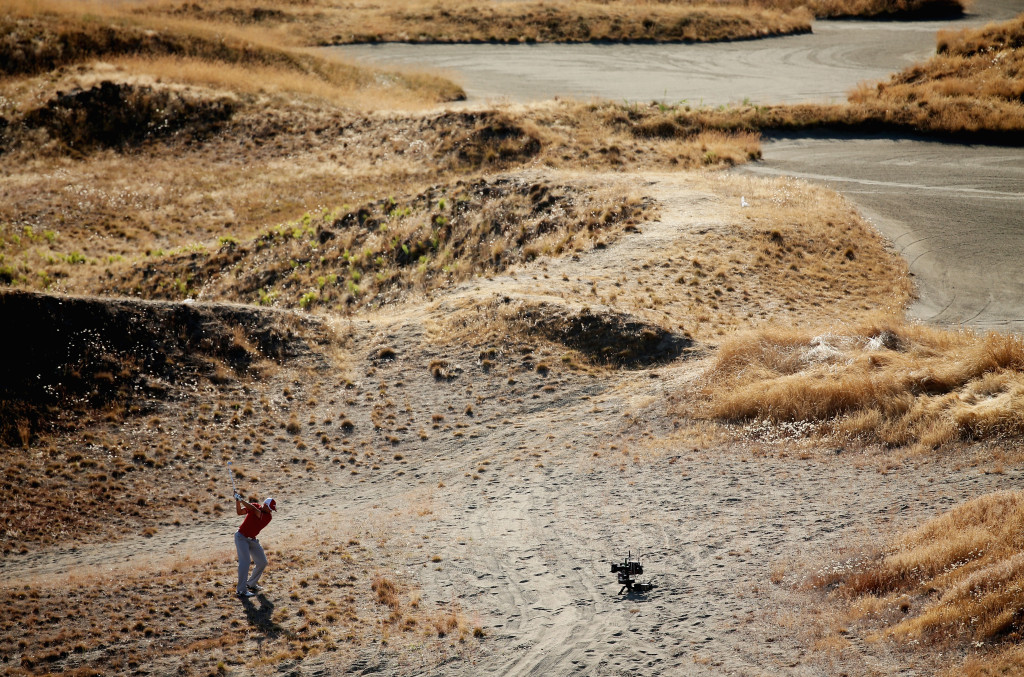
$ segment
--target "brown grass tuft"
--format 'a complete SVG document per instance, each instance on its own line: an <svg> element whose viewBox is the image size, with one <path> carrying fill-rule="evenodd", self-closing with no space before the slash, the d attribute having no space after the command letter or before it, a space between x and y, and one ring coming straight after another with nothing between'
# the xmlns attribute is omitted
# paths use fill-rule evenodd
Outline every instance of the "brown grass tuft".
<svg viewBox="0 0 1024 677"><path fill-rule="evenodd" d="M852 326L826 329L764 329L729 338L722 345L702 391L707 400L701 412L708 417L730 420L763 420L773 423L801 421L818 423L825 432L857 436L891 445L914 445L930 449L955 440L986 439L1020 435L1024 429L1024 341L1021 337L996 333L978 334L967 330L953 331L908 324L896 318L882 315Z"/></svg>
<svg viewBox="0 0 1024 677"><path fill-rule="evenodd" d="M881 625L881 633L902 642L921 643L936 647L985 647L988 654L971 658L958 674L993 675L1020 655L1016 645L1024 631L1024 557L1021 553L1024 524L1024 492L1009 491L985 495L957 506L891 541L882 553L831 567L816 578L813 584L830 588L849 601L853 614L872 626Z"/></svg>
<svg viewBox="0 0 1024 677"><path fill-rule="evenodd" d="M399 590L397 584L389 578L379 575L372 580L371 587L375 594L377 602L393 609L397 609L400 605Z"/></svg>

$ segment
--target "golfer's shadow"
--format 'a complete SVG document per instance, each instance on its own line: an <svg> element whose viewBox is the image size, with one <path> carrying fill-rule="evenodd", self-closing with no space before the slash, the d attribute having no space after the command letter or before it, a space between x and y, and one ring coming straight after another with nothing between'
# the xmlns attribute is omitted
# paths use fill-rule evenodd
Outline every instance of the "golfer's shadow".
<svg viewBox="0 0 1024 677"><path fill-rule="evenodd" d="M274 608L273 603L261 594L253 598L258 601L258 605L253 603L252 598L245 598L241 600L248 622L263 634L265 639L274 639L282 632L282 628L272 619Z"/></svg>

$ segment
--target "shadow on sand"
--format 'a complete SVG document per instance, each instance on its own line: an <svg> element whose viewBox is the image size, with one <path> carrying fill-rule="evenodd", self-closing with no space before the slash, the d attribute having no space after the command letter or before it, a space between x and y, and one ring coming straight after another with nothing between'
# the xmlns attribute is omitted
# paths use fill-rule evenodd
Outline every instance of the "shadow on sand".
<svg viewBox="0 0 1024 677"><path fill-rule="evenodd" d="M257 603L255 603L249 598L242 599L241 602L248 621L251 626L261 632L263 636L260 640L267 639L274 639L285 631L272 618L275 605L262 594L256 597Z"/></svg>

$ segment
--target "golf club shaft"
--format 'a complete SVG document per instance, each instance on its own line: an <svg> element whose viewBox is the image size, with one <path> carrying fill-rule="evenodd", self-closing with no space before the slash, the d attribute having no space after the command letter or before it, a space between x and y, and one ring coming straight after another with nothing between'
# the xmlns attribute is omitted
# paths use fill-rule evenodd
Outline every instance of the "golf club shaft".
<svg viewBox="0 0 1024 677"><path fill-rule="evenodd" d="M229 461L227 465L232 487L232 495L233 497L238 494L234 479L234 474L231 461Z"/></svg>

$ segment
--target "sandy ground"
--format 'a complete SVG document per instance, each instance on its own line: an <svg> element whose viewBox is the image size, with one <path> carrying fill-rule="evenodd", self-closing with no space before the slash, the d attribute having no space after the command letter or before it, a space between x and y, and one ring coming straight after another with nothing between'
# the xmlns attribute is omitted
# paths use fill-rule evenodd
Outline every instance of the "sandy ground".
<svg viewBox="0 0 1024 677"><path fill-rule="evenodd" d="M390 63L431 65L445 69L461 81L471 99L533 100L564 96L646 101L686 101L691 105L716 105L747 100L760 103L841 101L858 82L888 79L890 74L934 53L937 30L978 25L1014 17L1023 7L1013 0L978 0L964 19L953 22L882 22L818 21L813 34L749 42L700 45L385 45L336 48L359 58ZM745 172L792 175L823 183L847 195L909 261L920 296L910 315L932 323L1019 332L1024 330L1024 153L1020 149L950 144L920 140L817 138L802 135L798 138L768 140L763 148L764 161L739 168Z"/></svg>
<svg viewBox="0 0 1024 677"><path fill-rule="evenodd" d="M433 348L426 342L428 313L414 306L405 313L359 321L353 328L368 352L383 340L399 348L398 360L380 364L373 380L402 385L415 418L441 411L455 421L471 385L478 407L463 436L437 433L402 447L405 459L378 474L357 476L335 469L315 491L273 490L283 508L262 540L273 547L287 548L324 529L350 533L422 588L424 600L455 601L486 628L487 639L471 642L462 656L447 657L378 647L364 652L352 666L331 665L329 654L298 664L299 674L331 674L344 667L361 674L648 675L710 675L932 674L937 658L894 653L885 645L853 641L841 654L814 650L817 624L828 624L828 609L814 593L800 592L799 580L836 557L837 547L875 543L892 531L938 513L961 500L1019 484L1020 471L985 474L966 455L901 465L863 449L826 449L801 461L786 441L725 445L676 429L666 410L668 397L690 387L704 366L700 357L649 370L573 376L525 374L509 389L503 373L484 373L469 354L447 356L462 361L465 372L452 382L437 383L424 366ZM229 516L112 544L69 546L5 558L0 567L6 585L16 585L43 576L107 574L221 548L228 554L237 518ZM679 175L645 175L648 190L662 201L662 219L608 248L545 264L555 286L563 270L585 279L629 269L693 230L713 228L740 207ZM527 293L536 285L529 270L470 283L439 303L494 293ZM652 592L622 595L608 565L630 552L641 555ZM315 383L296 385L296 401L305 400ZM273 598L273 562L263 580Z"/></svg>
<svg viewBox="0 0 1024 677"><path fill-rule="evenodd" d="M848 139L803 137L770 139L763 145L764 160L738 169L752 174L789 175L821 183L847 196L908 261L920 298L910 310L911 316L939 325L965 325L1002 331L1024 332L1024 153L1022 149L979 145L963 146L923 140L879 138Z"/></svg>

